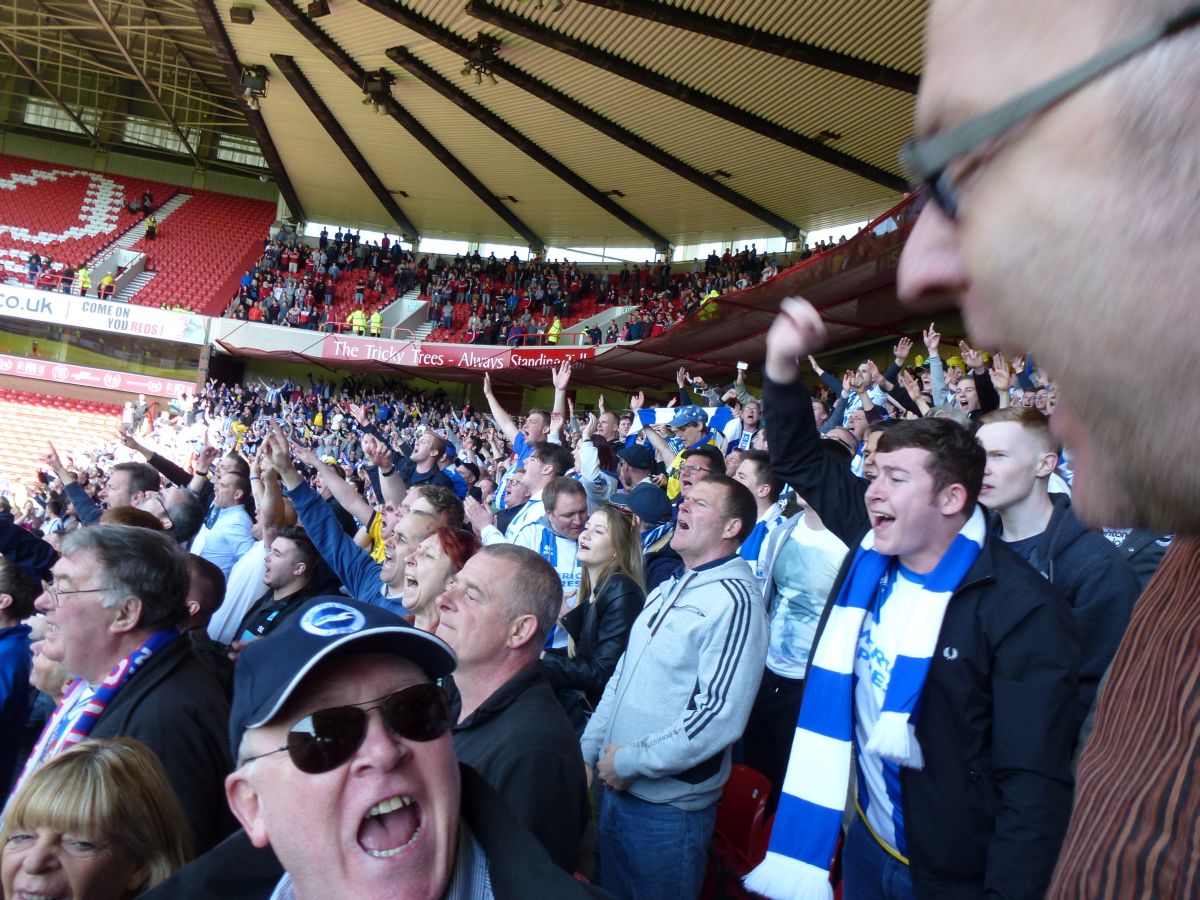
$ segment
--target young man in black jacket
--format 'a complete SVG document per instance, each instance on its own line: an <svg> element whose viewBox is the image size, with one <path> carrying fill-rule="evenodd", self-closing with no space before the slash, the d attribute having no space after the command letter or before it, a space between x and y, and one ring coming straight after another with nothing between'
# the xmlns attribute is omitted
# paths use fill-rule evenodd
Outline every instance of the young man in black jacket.
<svg viewBox="0 0 1200 900"><path fill-rule="evenodd" d="M1046 581L984 528L977 502L985 455L965 430L943 419L900 424L881 437L877 461L879 476L863 496L865 486L822 452L807 391L800 387L798 360L819 348L825 330L816 311L805 300L787 299L768 336L764 401L772 411L767 427L775 471L804 497L830 530L857 551L847 556L818 629L796 741L836 721L843 733L816 739L821 748L854 746L858 805L842 856L846 891L878 892L883 879L908 884L917 896L1037 898L1045 891L1070 812L1072 789L1070 761L1076 733L1077 651L1069 610ZM824 787L821 805L805 794L805 773L789 771L767 861L748 886L767 897L787 896L799 879L824 883L836 844L843 813L836 788ZM845 778L850 766L848 749L840 767L822 768L824 750L805 754L804 769ZM865 562L874 560L880 577L856 580ZM790 815L789 806L823 813ZM816 687L819 678L845 692Z"/></svg>
<svg viewBox="0 0 1200 900"><path fill-rule="evenodd" d="M1035 408L1013 407L989 412L981 418L977 436L988 457L979 503L996 516L993 523L1004 541L1058 589L1073 611L1080 643L1080 718L1085 717L1096 696L1099 682L1116 652L1141 589L1133 570L1103 535L1089 530L1073 513L1070 496L1048 492L1049 477L1059 462L1058 446L1050 434L1048 418Z"/></svg>

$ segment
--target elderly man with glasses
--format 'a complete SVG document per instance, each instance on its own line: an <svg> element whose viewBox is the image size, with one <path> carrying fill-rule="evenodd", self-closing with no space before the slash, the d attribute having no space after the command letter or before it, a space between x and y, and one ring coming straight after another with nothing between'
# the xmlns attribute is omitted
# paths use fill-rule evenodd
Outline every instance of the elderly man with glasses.
<svg viewBox="0 0 1200 900"><path fill-rule="evenodd" d="M34 605L48 621L43 650L46 658L61 665L75 680L39 739L21 775L22 782L44 762L85 738L130 737L143 742L160 757L191 826L194 848L203 852L233 830L234 824L222 800L221 785L231 761L223 739L229 704L217 678L178 630L186 620L189 577L186 554L165 534L133 526L97 525L75 531L65 538L61 554Z"/></svg>
<svg viewBox="0 0 1200 900"><path fill-rule="evenodd" d="M229 738L239 764L226 783L228 801L255 847L272 849L284 869L270 897L302 900L395 898L588 897L597 894L553 864L540 844L515 818L479 774L458 764L451 734L452 712L439 682L453 671L457 659L448 645L381 608L338 597L315 598L269 636L248 646L239 657ZM265 896L226 871L220 897Z"/></svg>
<svg viewBox="0 0 1200 900"><path fill-rule="evenodd" d="M1193 296L1200 281L1198 172L1200 168L1200 5L1179 0L1138 3L968 3L940 0L931 5L916 118L918 138L902 155L930 197L906 245L898 273L901 297L914 305L951 294L960 304L968 330L980 344L1029 353L1054 377L1059 392L1051 427L1076 460L1072 502L1083 521L1095 527L1147 526L1177 536L1136 607L1128 630L1099 694L1093 737L1080 756L1073 818L1048 895L1052 898L1194 897L1200 869L1193 841L1200 788L1192 774L1200 748L1200 621L1196 599L1200 583L1200 476L1192 458L1200 430L1200 404L1184 402L1174 409L1169 434L1161 426L1161 387L1192 381L1200 313Z"/></svg>

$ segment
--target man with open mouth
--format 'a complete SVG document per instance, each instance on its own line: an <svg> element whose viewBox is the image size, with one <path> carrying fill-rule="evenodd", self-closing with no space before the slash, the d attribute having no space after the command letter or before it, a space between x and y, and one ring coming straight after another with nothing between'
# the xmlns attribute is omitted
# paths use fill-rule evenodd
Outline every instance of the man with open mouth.
<svg viewBox="0 0 1200 900"><path fill-rule="evenodd" d="M441 639L413 628L388 610L339 597L314 598L270 635L248 646L238 659L230 738L238 766L225 782L228 801L255 847L270 847L285 870L270 898L288 898L495 898L524 896L593 897L592 890L555 866L537 841L512 816L494 791L472 770L458 764L450 731L452 715L438 680L452 673L456 654Z"/></svg>
<svg viewBox="0 0 1200 900"><path fill-rule="evenodd" d="M807 391L797 388L801 360L821 347L827 332L814 306L799 298L786 298L768 336L763 400L773 411L768 427L773 467L852 551L846 556L822 615L805 672L805 689L766 860L745 880L749 891L776 900L826 893L848 806L850 823L840 850L844 896L974 896L1042 897L1071 811L1070 759L1078 726L1078 646L1070 608L1048 583L989 528L978 500L986 465L986 453L968 429L944 417L898 422L879 437L873 462L877 477L866 487L821 450Z"/></svg>

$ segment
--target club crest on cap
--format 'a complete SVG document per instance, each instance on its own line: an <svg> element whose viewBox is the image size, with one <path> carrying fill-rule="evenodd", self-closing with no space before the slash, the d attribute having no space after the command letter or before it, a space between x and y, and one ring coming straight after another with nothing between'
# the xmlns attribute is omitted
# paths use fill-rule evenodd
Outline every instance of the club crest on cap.
<svg viewBox="0 0 1200 900"><path fill-rule="evenodd" d="M309 609L303 616L300 624L302 629L311 634L322 637L357 632L365 626L365 617L361 612L349 606L334 602L320 604Z"/></svg>

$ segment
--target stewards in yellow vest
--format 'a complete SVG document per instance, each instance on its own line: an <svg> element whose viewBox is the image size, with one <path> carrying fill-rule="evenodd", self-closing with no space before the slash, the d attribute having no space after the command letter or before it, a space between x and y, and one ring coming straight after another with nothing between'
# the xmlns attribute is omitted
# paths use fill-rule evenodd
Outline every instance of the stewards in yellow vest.
<svg viewBox="0 0 1200 900"><path fill-rule="evenodd" d="M77 272L77 276L79 287L80 296L85 296L92 287L90 273L85 264L81 264Z"/></svg>
<svg viewBox="0 0 1200 900"><path fill-rule="evenodd" d="M376 308L369 317L369 332L371 336L376 337L381 336L382 330L382 316L380 311Z"/></svg>
<svg viewBox="0 0 1200 900"><path fill-rule="evenodd" d="M366 316L361 308L356 308L347 316L347 322L355 335L364 335L366 327Z"/></svg>
<svg viewBox="0 0 1200 900"><path fill-rule="evenodd" d="M559 344L562 325L559 317L556 315L547 332L547 340L548 344L555 345Z"/></svg>

